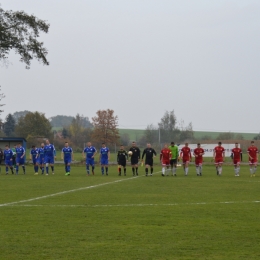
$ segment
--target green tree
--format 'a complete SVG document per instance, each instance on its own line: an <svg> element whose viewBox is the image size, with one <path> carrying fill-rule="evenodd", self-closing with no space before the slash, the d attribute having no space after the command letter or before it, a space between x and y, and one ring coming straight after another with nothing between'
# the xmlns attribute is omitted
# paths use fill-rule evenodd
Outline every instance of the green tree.
<svg viewBox="0 0 260 260"><path fill-rule="evenodd" d="M75 118L74 117L71 124L69 127L69 132L68 134L73 142L76 146L83 146L83 145L86 141L90 139L91 132L91 128L86 128L85 119L86 118L82 115L77 114Z"/></svg>
<svg viewBox="0 0 260 260"><path fill-rule="evenodd" d="M49 28L49 24L33 15L29 15L22 11L5 11L0 6L0 60L6 61L11 50L13 50L20 55L20 61L26 63L26 68L30 68L31 60L35 58L40 62L45 65L49 65L46 56L48 52L46 48L43 46L43 42L41 42L36 38L39 38L41 32L48 33Z"/></svg>
<svg viewBox="0 0 260 260"><path fill-rule="evenodd" d="M70 125L71 124L74 117L73 116L57 115L58 116L54 116L49 119L52 126L55 127L66 127Z"/></svg>
<svg viewBox="0 0 260 260"><path fill-rule="evenodd" d="M159 128L160 132L160 141L163 142L169 142L178 139L180 131L176 125L177 124L177 120L173 110L171 111L166 111L164 115L161 119L160 123L158 123Z"/></svg>
<svg viewBox="0 0 260 260"><path fill-rule="evenodd" d="M14 135L15 125L15 120L13 116L11 115L13 114L8 114L6 117L4 125L4 132L8 137Z"/></svg>
<svg viewBox="0 0 260 260"><path fill-rule="evenodd" d="M17 135L23 137L27 138L28 136L35 137L40 137L51 138L52 136L52 132L51 130L52 128L50 123L43 113L37 112L31 113L33 112L28 112L24 117L20 117L16 126L15 131Z"/></svg>
<svg viewBox="0 0 260 260"><path fill-rule="evenodd" d="M158 128L157 128L152 124L151 124L147 126L144 133L144 137L145 137L144 139L146 143L152 143L150 144L158 143L159 137L159 133Z"/></svg>
<svg viewBox="0 0 260 260"><path fill-rule="evenodd" d="M13 118L14 118L16 123L18 123L19 118L22 117L26 116L29 112L30 114L30 111L26 110L22 111L18 111L12 114Z"/></svg>

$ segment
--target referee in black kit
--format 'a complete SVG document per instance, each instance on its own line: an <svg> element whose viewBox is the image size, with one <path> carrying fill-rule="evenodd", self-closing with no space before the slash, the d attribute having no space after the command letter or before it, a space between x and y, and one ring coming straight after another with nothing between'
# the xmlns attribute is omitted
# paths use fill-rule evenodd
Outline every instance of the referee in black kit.
<svg viewBox="0 0 260 260"><path fill-rule="evenodd" d="M146 150L145 148L142 155L142 161L143 163L143 159L145 155L145 172L147 177L148 175L148 169L150 166L150 176L152 176L153 172L153 157L157 156L156 155L155 149L151 148L151 144L149 143L148 142Z"/></svg>
<svg viewBox="0 0 260 260"><path fill-rule="evenodd" d="M140 149L137 147L135 142L132 142L132 146L129 150L129 153L131 150L132 154L131 156L129 155L131 159L131 164L132 168L133 176L137 175L138 177L138 165L140 158Z"/></svg>

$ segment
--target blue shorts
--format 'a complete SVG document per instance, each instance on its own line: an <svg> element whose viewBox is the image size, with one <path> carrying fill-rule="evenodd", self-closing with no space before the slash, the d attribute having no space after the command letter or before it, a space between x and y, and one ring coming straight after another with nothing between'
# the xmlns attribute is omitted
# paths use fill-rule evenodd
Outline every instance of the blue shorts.
<svg viewBox="0 0 260 260"><path fill-rule="evenodd" d="M32 160L34 165L37 164L38 164L38 159L37 158L33 158L33 160Z"/></svg>
<svg viewBox="0 0 260 260"><path fill-rule="evenodd" d="M7 160L5 162L6 167L7 166L13 166L13 161Z"/></svg>
<svg viewBox="0 0 260 260"><path fill-rule="evenodd" d="M94 166L94 158L87 158L86 160L86 164L89 165Z"/></svg>
<svg viewBox="0 0 260 260"><path fill-rule="evenodd" d="M64 162L66 164L72 163L71 162L71 158L66 159L65 157Z"/></svg>
<svg viewBox="0 0 260 260"><path fill-rule="evenodd" d="M37 163L40 164L44 164L44 157L40 158L42 157L38 157L37 159Z"/></svg>
<svg viewBox="0 0 260 260"><path fill-rule="evenodd" d="M24 165L25 161L25 159L23 158L16 158L16 164L23 165Z"/></svg>
<svg viewBox="0 0 260 260"><path fill-rule="evenodd" d="M54 164L54 156L50 157L45 157L44 163L47 164L45 163Z"/></svg>
<svg viewBox="0 0 260 260"><path fill-rule="evenodd" d="M108 165L108 159L103 159L101 158L100 164L103 165Z"/></svg>

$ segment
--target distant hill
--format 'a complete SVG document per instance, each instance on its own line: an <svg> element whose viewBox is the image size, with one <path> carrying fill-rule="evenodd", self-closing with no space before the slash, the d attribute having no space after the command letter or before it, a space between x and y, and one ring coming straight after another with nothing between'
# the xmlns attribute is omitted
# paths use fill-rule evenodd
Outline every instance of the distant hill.
<svg viewBox="0 0 260 260"><path fill-rule="evenodd" d="M131 141L137 140L139 138L144 134L145 130L135 129L119 129L119 131L120 135L124 134L128 134ZM200 139L206 137L210 137L207 139L215 139L223 132L218 132L200 131L194 131L194 136L196 139ZM251 140L258 134L256 133L235 133L235 135L241 135L246 140Z"/></svg>

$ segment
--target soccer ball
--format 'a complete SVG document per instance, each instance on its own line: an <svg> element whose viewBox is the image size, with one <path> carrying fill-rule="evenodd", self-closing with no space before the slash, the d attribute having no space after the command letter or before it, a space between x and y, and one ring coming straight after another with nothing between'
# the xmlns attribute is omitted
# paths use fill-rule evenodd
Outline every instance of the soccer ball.
<svg viewBox="0 0 260 260"><path fill-rule="evenodd" d="M134 153L131 151L129 151L128 154L130 156Z"/></svg>

